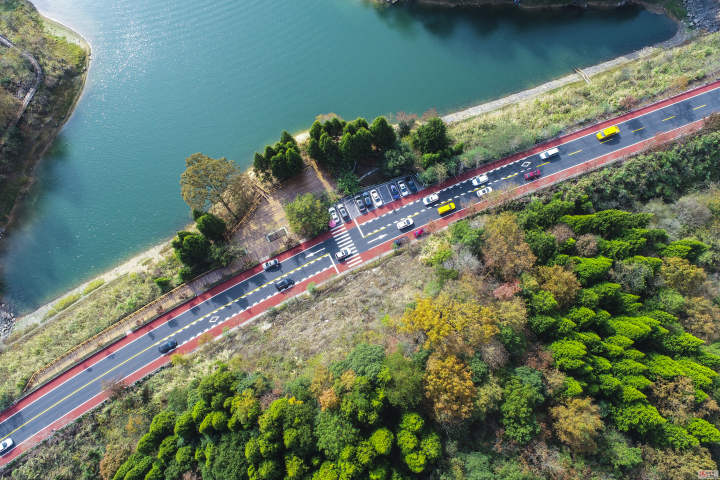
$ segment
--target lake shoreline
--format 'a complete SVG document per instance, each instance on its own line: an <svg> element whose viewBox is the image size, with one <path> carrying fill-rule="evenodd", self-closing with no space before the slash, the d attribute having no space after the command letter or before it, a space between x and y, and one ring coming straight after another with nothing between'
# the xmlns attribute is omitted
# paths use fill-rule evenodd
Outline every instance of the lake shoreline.
<svg viewBox="0 0 720 480"><path fill-rule="evenodd" d="M86 53L84 71L77 81L78 85L73 94L73 99L67 111L61 120L53 128L48 128L38 142L31 145L27 153L28 161L33 163L28 175L26 185L20 190L8 215L7 220L4 225L0 225L0 239L7 235L18 221L19 213L23 207L28 193L34 185L37 178L37 170L47 152L53 144L58 135L72 116L85 91L85 87L91 64L91 44L77 32L57 21L38 12L46 27L53 35L65 37L68 41L78 44Z"/></svg>
<svg viewBox="0 0 720 480"><path fill-rule="evenodd" d="M115 266L77 286L67 291L29 313L19 316L16 322L16 327L21 328L43 321L45 315L53 306L56 302L70 294L80 292L89 284L98 279L102 279L108 282L113 279L139 268L150 259L157 260L170 246L172 235L166 240L118 262ZM572 81L572 76L577 81L582 81L580 75L570 74L525 90L504 96L498 99L481 103L441 116L447 123L460 122L470 117L501 108L509 103L515 103L540 94L563 86ZM629 53L584 69L591 70L593 75L616 67L620 64L634 60L632 55L642 51L644 55L648 55L658 48L670 48L681 44L688 40L688 32L681 26L672 38L658 44L648 46L639 51ZM309 130L292 132L298 143L304 143L309 136Z"/></svg>
<svg viewBox="0 0 720 480"><path fill-rule="evenodd" d="M499 6L513 6L527 10L554 10L568 8L577 8L586 9L590 8L607 9L614 9L629 5L636 5L650 12L667 16L677 23L681 23L683 21L663 6L640 0L623 0L619 1L597 0L573 1L542 4L524 3L521 0L518 4L511 0L413 0L413 3L424 6L429 6L451 8ZM383 3L400 4L400 1L377 0Z"/></svg>

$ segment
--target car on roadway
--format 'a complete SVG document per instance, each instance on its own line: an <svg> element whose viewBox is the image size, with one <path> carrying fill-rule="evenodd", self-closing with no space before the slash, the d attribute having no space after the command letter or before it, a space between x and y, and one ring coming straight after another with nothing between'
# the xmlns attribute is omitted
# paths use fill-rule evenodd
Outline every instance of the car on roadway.
<svg viewBox="0 0 720 480"><path fill-rule="evenodd" d="M329 213L331 218L331 225L335 225L341 223L340 219L335 209L336 208L330 207L328 210Z"/></svg>
<svg viewBox="0 0 720 480"><path fill-rule="evenodd" d="M350 216L349 216L348 212L343 203L341 203L336 206L336 209L343 220L348 221L350 220Z"/></svg>
<svg viewBox="0 0 720 480"><path fill-rule="evenodd" d="M438 209L438 214L442 215L451 211L455 210L456 206L453 201L440 206Z"/></svg>
<svg viewBox="0 0 720 480"><path fill-rule="evenodd" d="M394 200L396 200L400 198L400 193L396 185L390 182L389 187L389 188L391 195Z"/></svg>
<svg viewBox="0 0 720 480"><path fill-rule="evenodd" d="M427 196L422 199L424 205L428 206L438 201L439 200L439 196L436 192Z"/></svg>
<svg viewBox="0 0 720 480"><path fill-rule="evenodd" d="M411 217L407 217L402 219L396 223L396 228L397 226L398 230L402 230L411 226L414 225L414 221Z"/></svg>
<svg viewBox="0 0 720 480"><path fill-rule="evenodd" d="M559 148L555 147L544 151L539 154L539 159L545 161L543 160L548 160L554 157L559 155Z"/></svg>
<svg viewBox="0 0 720 480"><path fill-rule="evenodd" d="M596 134L596 138L601 141L616 135L620 133L619 127L616 125L605 128Z"/></svg>
<svg viewBox="0 0 720 480"><path fill-rule="evenodd" d="M363 196L357 195L354 199L356 205L359 211L362 212L366 209L364 201L362 197Z"/></svg>
<svg viewBox="0 0 720 480"><path fill-rule="evenodd" d="M1 442L0 443L0 455L3 455L10 451L13 447L14 446L14 442L11 437L8 437Z"/></svg>
<svg viewBox="0 0 720 480"><path fill-rule="evenodd" d="M531 181L536 179L540 177L541 173L540 169L536 169L525 173L524 177L526 181Z"/></svg>
<svg viewBox="0 0 720 480"><path fill-rule="evenodd" d="M278 259L273 259L263 263L263 268L265 272L270 271L275 269L279 267L279 263L280 264Z"/></svg>
<svg viewBox="0 0 720 480"><path fill-rule="evenodd" d="M287 277L285 277L274 283L275 286L278 291L281 292L288 289L293 286L295 282L291 278Z"/></svg>
<svg viewBox="0 0 720 480"><path fill-rule="evenodd" d="M368 192L364 192L363 195L364 201L367 208L368 208L372 207L373 203L373 202Z"/></svg>
<svg viewBox="0 0 720 480"><path fill-rule="evenodd" d="M473 186L480 186L488 182L489 178L486 174L485 174L474 177L471 182Z"/></svg>
<svg viewBox="0 0 720 480"><path fill-rule="evenodd" d="M157 346L160 353L165 354L173 350L177 347L177 342L174 340L169 340Z"/></svg>
<svg viewBox="0 0 720 480"><path fill-rule="evenodd" d="M374 189L370 191L370 195L375 206L375 207L379 207L383 205L383 202L377 190L375 189Z"/></svg>
<svg viewBox="0 0 720 480"><path fill-rule="evenodd" d="M492 192L492 187L488 186L478 190L476 193L478 197L482 197Z"/></svg>
<svg viewBox="0 0 720 480"><path fill-rule="evenodd" d="M415 193L419 190L418 189L412 177L407 177L406 180L407 185L411 192Z"/></svg>
<svg viewBox="0 0 720 480"><path fill-rule="evenodd" d="M397 182L400 193L402 197L408 196L411 193L408 188L406 184L401 180Z"/></svg>
<svg viewBox="0 0 720 480"><path fill-rule="evenodd" d="M350 248L346 247L341 249L335 254L336 258L338 261L342 261L348 257L352 254Z"/></svg>

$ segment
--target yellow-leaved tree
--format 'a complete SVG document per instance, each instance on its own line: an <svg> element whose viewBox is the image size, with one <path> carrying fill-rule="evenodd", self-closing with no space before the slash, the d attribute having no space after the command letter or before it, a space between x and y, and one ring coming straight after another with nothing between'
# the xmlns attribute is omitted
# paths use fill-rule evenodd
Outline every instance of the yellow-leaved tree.
<svg viewBox="0 0 720 480"><path fill-rule="evenodd" d="M509 281L534 265L536 259L525 239L524 234L518 223L514 214L507 212L491 217L485 225L485 244L482 250L486 265L497 272L504 280Z"/></svg>
<svg viewBox="0 0 720 480"><path fill-rule="evenodd" d="M468 347L476 347L489 341L498 331L496 317L493 309L480 305L475 302L459 302L444 294L436 298L426 297L417 299L415 308L406 312L400 320L399 330L411 333L422 332L426 338L424 348L433 349L443 353L453 353L464 350Z"/></svg>
<svg viewBox="0 0 720 480"><path fill-rule="evenodd" d="M476 389L472 381L472 375L470 369L455 356L449 355L444 357L434 354L428 361L425 376L425 395L432 403L434 415L439 422L452 424L468 419L473 412Z"/></svg>

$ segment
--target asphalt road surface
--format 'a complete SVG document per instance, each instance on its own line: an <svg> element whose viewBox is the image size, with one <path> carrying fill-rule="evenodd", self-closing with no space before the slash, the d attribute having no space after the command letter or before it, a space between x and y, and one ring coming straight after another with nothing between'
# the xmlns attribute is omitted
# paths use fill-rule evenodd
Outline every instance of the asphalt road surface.
<svg viewBox="0 0 720 480"><path fill-rule="evenodd" d="M171 338L181 346L216 325L275 295L280 303L287 294L279 292L273 283L287 276L297 284L329 269L339 272L335 254L342 248L349 248L352 254L343 261L345 268L357 266L363 262L358 254L379 245L387 243L438 218L437 206L453 201L457 210L479 201L476 187L468 179L438 191L440 200L434 206L425 206L420 197L409 202L395 202L398 207L378 215L366 215L355 218L332 229L329 238L291 257L283 259L276 270L258 273L213 296L205 301L181 313L77 373L0 422L0 440L11 437L17 446L0 459L0 467L30 445L22 444L86 402L102 393L108 382L123 379L161 357L158 346ZM536 154L513 161L488 172L488 186L497 191L525 183L524 173L539 168L543 177L564 170L698 120L720 110L720 86L712 90L679 100L675 103L618 124L621 134L604 141L598 141L593 133L569 141L558 146L560 154L549 161L541 161ZM415 224L402 232L396 226L397 221L410 216ZM421 193L427 195L436 190L429 188Z"/></svg>

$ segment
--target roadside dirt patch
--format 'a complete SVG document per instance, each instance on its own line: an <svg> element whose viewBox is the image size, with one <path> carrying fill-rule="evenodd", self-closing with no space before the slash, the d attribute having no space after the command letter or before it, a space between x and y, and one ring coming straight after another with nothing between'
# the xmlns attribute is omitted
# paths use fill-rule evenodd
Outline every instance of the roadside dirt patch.
<svg viewBox="0 0 720 480"><path fill-rule="evenodd" d="M239 227L230 240L231 244L244 248L247 252L250 260L257 262L298 243L303 240L294 236L290 230L283 206L294 199L298 194L311 193L332 193L334 185L330 179L307 163L301 174L281 184L272 187L263 184L261 188L263 192L260 203L251 217ZM267 235L285 228L286 232L276 235L276 240L268 241Z"/></svg>

